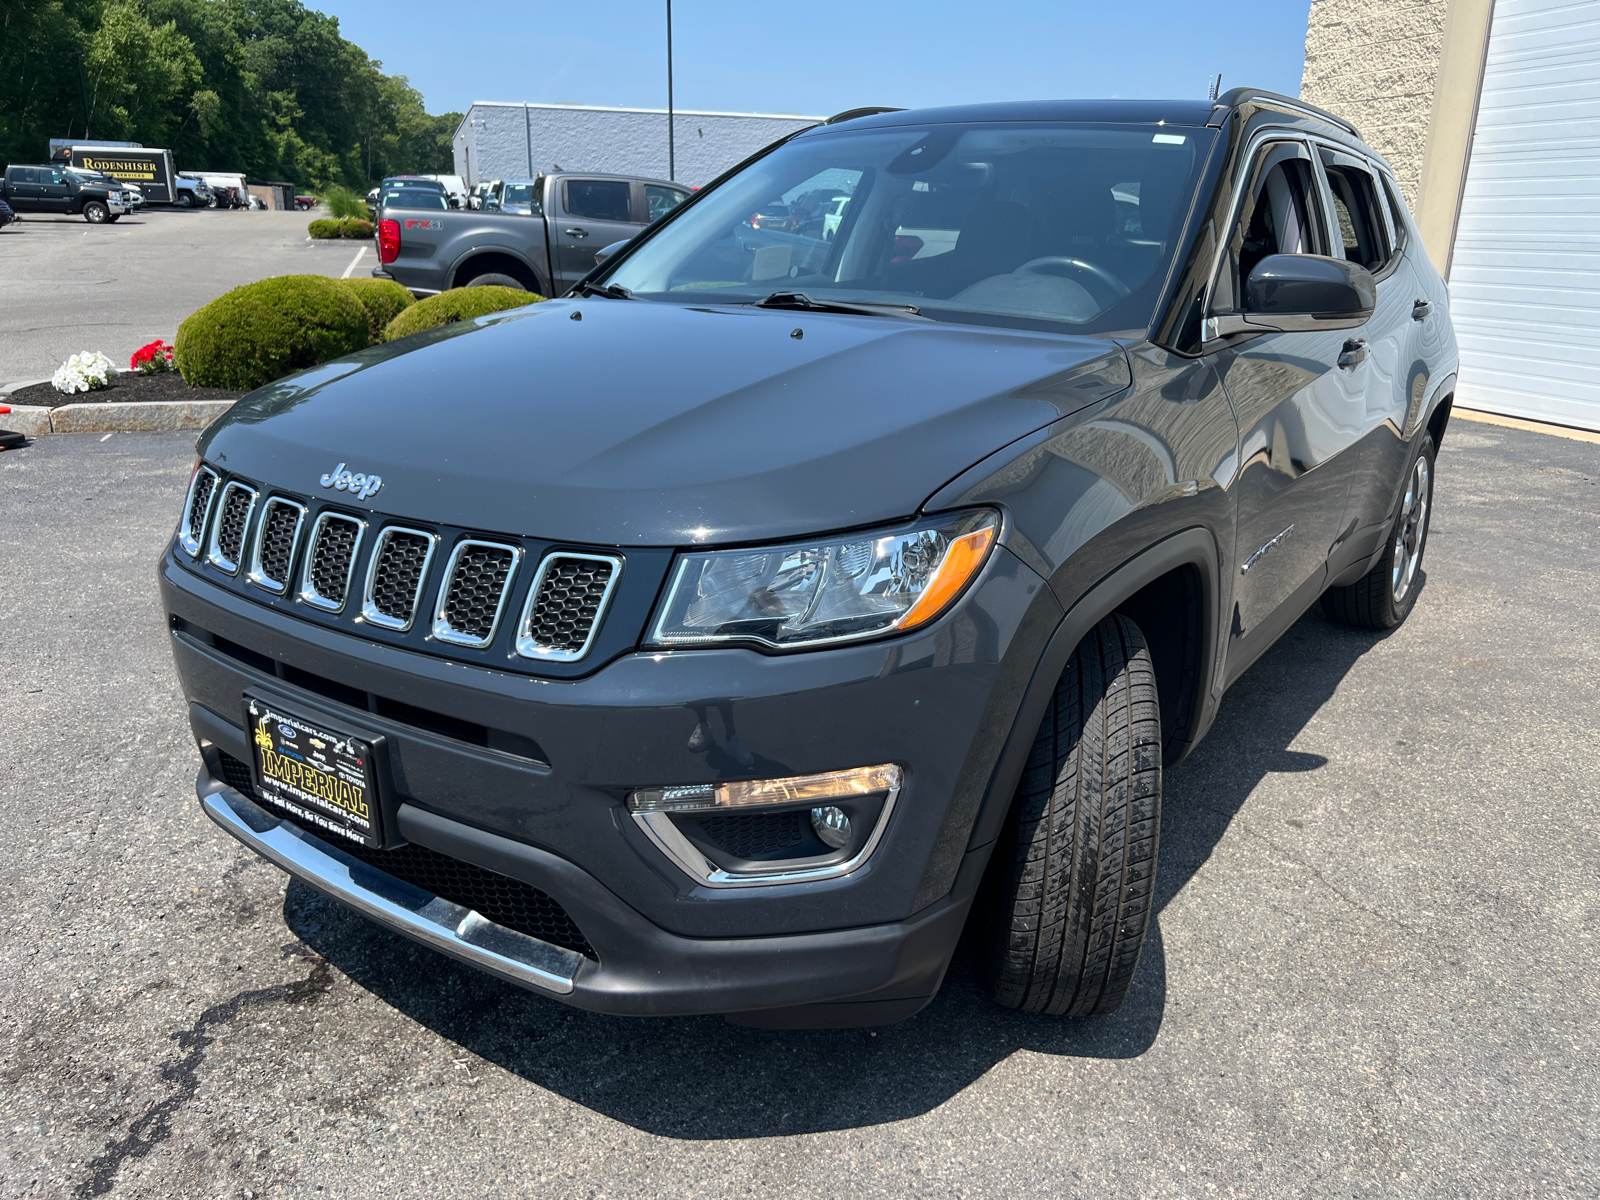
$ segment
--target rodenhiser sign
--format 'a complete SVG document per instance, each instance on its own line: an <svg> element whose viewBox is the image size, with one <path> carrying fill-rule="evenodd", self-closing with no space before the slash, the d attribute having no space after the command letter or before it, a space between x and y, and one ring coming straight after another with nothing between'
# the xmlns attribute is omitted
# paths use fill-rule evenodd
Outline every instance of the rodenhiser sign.
<svg viewBox="0 0 1600 1200"><path fill-rule="evenodd" d="M166 149L106 149L74 147L69 158L72 166L97 171L120 182L138 185L148 203L167 204L174 202L173 180L174 174L170 151Z"/></svg>

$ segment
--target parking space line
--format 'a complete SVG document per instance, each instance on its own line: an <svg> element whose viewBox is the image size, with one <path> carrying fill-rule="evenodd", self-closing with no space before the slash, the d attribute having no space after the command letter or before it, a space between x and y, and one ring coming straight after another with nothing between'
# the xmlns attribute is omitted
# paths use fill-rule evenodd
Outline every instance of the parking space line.
<svg viewBox="0 0 1600 1200"><path fill-rule="evenodd" d="M341 275L340 279L349 279L360 262L366 253L368 248L363 246Z"/></svg>

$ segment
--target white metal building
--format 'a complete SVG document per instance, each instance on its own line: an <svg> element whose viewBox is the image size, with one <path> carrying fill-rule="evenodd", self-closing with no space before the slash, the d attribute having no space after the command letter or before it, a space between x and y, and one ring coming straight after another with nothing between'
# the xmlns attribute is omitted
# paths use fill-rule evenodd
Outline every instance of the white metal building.
<svg viewBox="0 0 1600 1200"><path fill-rule="evenodd" d="M669 179L667 110L477 101L470 106L453 139L455 170L471 187L481 180L531 177L545 170L589 171ZM792 114L757 114L676 111L674 115L676 181L699 187L756 151L787 134L823 119Z"/></svg>
<svg viewBox="0 0 1600 1200"><path fill-rule="evenodd" d="M1303 96L1351 118L1395 167L1434 263L1448 279L1461 356L1457 406L1600 431L1600 0L1311 0Z"/></svg>
<svg viewBox="0 0 1600 1200"><path fill-rule="evenodd" d="M1458 402L1469 407L1600 430L1600 0L1496 0L1449 273L1453 315L1462 353Z"/></svg>

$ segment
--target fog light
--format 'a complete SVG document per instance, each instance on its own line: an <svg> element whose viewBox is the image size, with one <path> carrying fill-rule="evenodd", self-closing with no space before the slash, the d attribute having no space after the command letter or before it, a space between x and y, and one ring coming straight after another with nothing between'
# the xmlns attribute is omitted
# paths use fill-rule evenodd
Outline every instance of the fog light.
<svg viewBox="0 0 1600 1200"><path fill-rule="evenodd" d="M849 818L838 806L815 807L811 811L811 824L819 839L831 848L840 849L847 845L851 837L851 823Z"/></svg>
<svg viewBox="0 0 1600 1200"><path fill-rule="evenodd" d="M771 804L782 804L866 795L882 791L896 791L900 786L903 774L900 766L890 764L796 777L644 789L632 793L628 800L628 808L634 813L713 811L719 809Z"/></svg>

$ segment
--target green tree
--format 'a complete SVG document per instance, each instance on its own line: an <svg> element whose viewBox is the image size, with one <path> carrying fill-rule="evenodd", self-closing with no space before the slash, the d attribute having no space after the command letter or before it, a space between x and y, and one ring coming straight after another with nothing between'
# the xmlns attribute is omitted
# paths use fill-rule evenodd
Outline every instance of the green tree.
<svg viewBox="0 0 1600 1200"><path fill-rule="evenodd" d="M41 161L50 137L83 137L87 107L93 113L92 136L171 147L180 168L242 171L250 176L289 180L311 188L339 184L363 191L387 174L449 172L452 168L451 139L461 114L431 115L405 77L384 74L382 64L342 37L336 19L306 7L300 0L0 0L0 153L9 161Z"/></svg>

